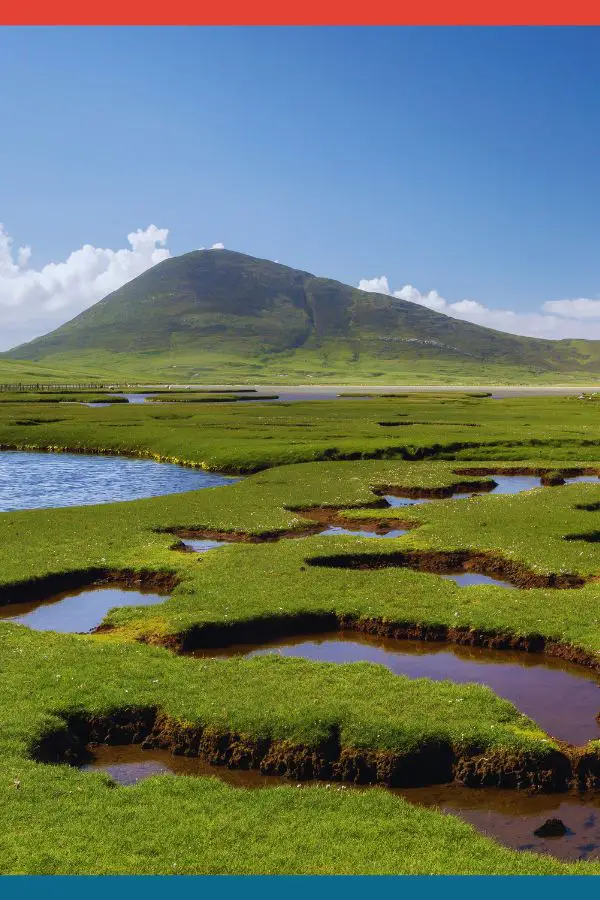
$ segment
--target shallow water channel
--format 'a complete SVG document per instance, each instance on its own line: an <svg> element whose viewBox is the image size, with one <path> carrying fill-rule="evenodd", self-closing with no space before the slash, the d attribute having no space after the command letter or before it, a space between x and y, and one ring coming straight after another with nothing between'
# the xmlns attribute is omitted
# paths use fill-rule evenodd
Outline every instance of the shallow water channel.
<svg viewBox="0 0 600 900"><path fill-rule="evenodd" d="M86 505L139 499L235 483L238 479L179 465L118 456L18 451L0 451L0 512L27 509Z"/></svg>
<svg viewBox="0 0 600 900"><path fill-rule="evenodd" d="M459 816L479 830L513 849L548 853L565 860L600 858L600 794L530 794L512 790L467 788L455 785L436 785L422 788L390 789L392 793L418 805L434 808ZM256 789L292 784L301 789L309 789L315 782L298 783L280 776L262 775L258 770L243 770L211 765L201 758L174 755L164 750L145 750L138 744L121 746L93 745L90 749L94 759L81 767L89 772L104 772L122 786L133 786L147 777L167 774L203 777L217 777L234 787ZM568 829L562 837L539 837L534 832L550 818L560 818ZM356 787L333 782L328 787L332 790L372 790L372 787Z"/></svg>

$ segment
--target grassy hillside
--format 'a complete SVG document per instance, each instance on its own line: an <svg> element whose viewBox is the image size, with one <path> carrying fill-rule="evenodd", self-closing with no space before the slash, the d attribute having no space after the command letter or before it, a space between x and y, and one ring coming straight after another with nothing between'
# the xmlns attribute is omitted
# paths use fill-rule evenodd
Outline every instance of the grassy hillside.
<svg viewBox="0 0 600 900"><path fill-rule="evenodd" d="M507 334L460 321L398 298L364 292L346 285L265 260L223 250L194 252L160 263L53 332L1 355L0 367L10 361L33 360L54 368L76 369L102 377L204 380L316 379L347 382L387 380L432 383L470 381L512 382L590 380L600 374L600 342L539 340Z"/></svg>
<svg viewBox="0 0 600 900"><path fill-rule="evenodd" d="M66 384L70 383L93 382L108 376L108 370L104 371L90 360L89 364L56 360L58 361L36 363L29 360L12 360L0 355L0 383L20 383L25 384L48 383L57 383Z"/></svg>

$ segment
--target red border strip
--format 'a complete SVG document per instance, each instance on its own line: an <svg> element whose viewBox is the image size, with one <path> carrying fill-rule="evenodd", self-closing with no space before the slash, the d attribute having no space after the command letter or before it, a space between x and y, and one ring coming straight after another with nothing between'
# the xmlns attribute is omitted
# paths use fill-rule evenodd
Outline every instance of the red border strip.
<svg viewBox="0 0 600 900"><path fill-rule="evenodd" d="M32 0L28 3L4 1L0 5L0 25L280 25L587 25L600 25L600 3L596 0L578 0L560 5L553 0L496 0L491 4L481 0L425 0L419 4L389 0L379 0L376 4L360 3L355 0L278 0L227 0L223 3L176 0L166 4L163 0L103 0L94 4L77 0Z"/></svg>

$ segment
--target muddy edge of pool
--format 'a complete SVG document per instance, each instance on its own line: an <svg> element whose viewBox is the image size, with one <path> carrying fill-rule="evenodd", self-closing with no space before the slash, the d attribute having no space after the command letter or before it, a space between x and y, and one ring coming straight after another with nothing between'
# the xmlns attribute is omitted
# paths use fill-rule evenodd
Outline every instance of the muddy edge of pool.
<svg viewBox="0 0 600 900"><path fill-rule="evenodd" d="M549 750L542 761L532 753L497 750L482 752L476 748L471 751L456 751L445 741L433 741L415 750L404 752L347 747L341 746L339 728L333 727L327 739L316 746L296 744L286 740L252 736L215 728L181 723L154 709L129 708L104 715L65 715L67 727L42 736L31 748L31 756L39 762L79 764L89 760L89 744L140 744L145 748L169 750L175 754L202 758L212 765L244 769L257 769L265 775L281 775L301 781L314 779L402 787L455 782L470 786L493 786L554 791L566 789L571 775L571 768L567 757L559 751Z"/></svg>
<svg viewBox="0 0 600 900"><path fill-rule="evenodd" d="M513 849L547 853L564 860L590 859L600 857L600 794L548 794L511 791L492 788L476 789L452 785L439 785L420 788L389 789L395 794L416 805L437 809L460 817L488 836ZM106 774L120 786L130 787L147 778L160 774L191 777L215 777L234 788L257 789L280 786L309 787L313 785L339 790L346 790L346 785L327 782L295 782L283 776L263 775L257 770L214 767L201 758L174 755L165 750L143 749L140 744L116 745L89 745L91 760L80 767L86 771ZM559 839L541 837L536 833L551 819L559 818L566 829Z"/></svg>
<svg viewBox="0 0 600 900"><path fill-rule="evenodd" d="M103 715L65 714L66 727L41 736L30 748L31 756L41 762L66 762L77 764L88 760L88 744L140 744L143 748L168 750L175 754L202 758L212 765L257 770L266 775L281 775L301 781L312 779L342 781L358 784L380 784L389 787L409 787L453 783L474 787L497 787L552 792L594 789L600 785L600 751L587 747L558 746L528 751L508 748L454 747L449 741L432 739L414 750L402 751L347 747L342 745L339 728L334 725L327 739L313 747L283 739L255 736L209 726L187 724L174 720L156 708L128 708Z"/></svg>
<svg viewBox="0 0 600 900"><path fill-rule="evenodd" d="M23 582L1 585L0 590L0 608L8 608L9 615L11 604L47 602L60 599L63 594L90 588L111 587L129 589L139 588L166 596L178 585L179 579L175 573L166 571L139 570L127 569L119 570L91 567L90 568L55 574Z"/></svg>

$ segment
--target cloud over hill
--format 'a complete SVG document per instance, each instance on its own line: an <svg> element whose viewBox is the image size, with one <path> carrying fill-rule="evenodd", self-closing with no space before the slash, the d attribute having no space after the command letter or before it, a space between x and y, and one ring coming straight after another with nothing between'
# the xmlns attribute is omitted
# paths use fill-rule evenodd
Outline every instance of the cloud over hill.
<svg viewBox="0 0 600 900"><path fill-rule="evenodd" d="M546 301L541 312L519 312L508 309L493 309L473 300L465 299L450 303L435 290L423 294L416 288L409 284L398 290L391 290L387 276L359 280L358 287L362 290L400 298L465 321L517 335L550 339L573 338L600 339L600 301L584 298Z"/></svg>

